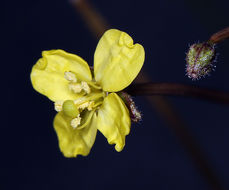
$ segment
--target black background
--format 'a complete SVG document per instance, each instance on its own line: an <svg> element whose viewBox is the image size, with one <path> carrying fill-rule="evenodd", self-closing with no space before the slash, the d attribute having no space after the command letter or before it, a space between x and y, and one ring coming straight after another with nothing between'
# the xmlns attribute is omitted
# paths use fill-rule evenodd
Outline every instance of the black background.
<svg viewBox="0 0 229 190"><path fill-rule="evenodd" d="M135 98L136 103L143 114L143 121L137 124L132 125L131 133L126 139L126 146L122 152L118 153L109 145L104 137L99 133L89 156L70 159L64 158L59 150L56 135L53 129L52 124L55 113L53 103L33 90L30 81L30 72L33 65L40 56L42 50L62 49L80 56L93 66L93 55L98 41L89 30L75 9L68 1L60 0L40 0L32 1L20 0L18 1L3 1L3 8L2 39L1 72L2 79L1 92L4 97L1 101L7 107L3 109L1 132L1 155L0 188L5 190L10 189L85 189L154 189L161 190L174 189L178 190L211 189L210 185L195 165L187 151L164 121L142 96ZM116 28L126 32L137 42L144 46L146 53L146 60L143 68L150 76L153 82L176 82L196 85L229 91L229 40L223 42L216 47L219 53L216 71L211 76L199 81L194 82L185 77L185 54L189 44L206 40L215 32L229 25L229 0L184 0L137 1L129 0L100 0L91 2L109 23L112 28ZM229 140L229 110L227 106L214 104L210 102L186 98L170 97L168 98L185 121L191 134L195 139L211 167L225 189L229 189L229 152L228 148Z"/></svg>

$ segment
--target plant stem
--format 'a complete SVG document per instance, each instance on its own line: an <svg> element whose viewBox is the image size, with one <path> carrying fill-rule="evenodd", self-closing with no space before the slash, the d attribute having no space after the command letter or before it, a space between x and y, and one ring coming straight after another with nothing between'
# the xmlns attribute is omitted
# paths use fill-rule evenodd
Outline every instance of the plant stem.
<svg viewBox="0 0 229 190"><path fill-rule="evenodd" d="M208 157L204 154L204 150L200 147L191 133L190 133L188 124L183 120L179 113L176 109L165 97L159 96L148 96L144 98L146 98L153 109L155 109L161 118L167 125L169 129L173 132L176 137L180 142L185 149L185 152L187 152L191 158L195 166L198 170L201 176L204 176L210 187L215 190L222 190L223 188L219 179L214 170L208 162ZM101 37L106 30L110 28L105 21L104 17L100 13L94 9L95 7L91 5L91 1L85 0L73 0L73 5L74 5L96 38ZM140 71L137 81L135 78L135 81L141 82L150 81L150 76L145 72ZM84 5L78 5L81 3L88 4L83 6ZM95 18L96 22L92 22Z"/></svg>
<svg viewBox="0 0 229 190"><path fill-rule="evenodd" d="M203 99L211 101L218 103L225 104L229 105L229 93L227 92L223 92L215 90L208 89L206 88L202 88L195 86L181 84L171 83L140 83L136 84L131 84L125 91L131 95L134 96L143 96L162 95L183 96L197 98Z"/></svg>
<svg viewBox="0 0 229 190"><path fill-rule="evenodd" d="M93 34L94 34L96 38L100 38L103 34L104 32L110 28L106 21L102 16L88 0L71 0L72 5L75 7L82 17L88 27L92 33Z"/></svg>
<svg viewBox="0 0 229 190"><path fill-rule="evenodd" d="M220 42L228 38L229 38L229 27L228 27L224 29L223 29L218 32L214 34L210 37L209 41L215 44Z"/></svg>

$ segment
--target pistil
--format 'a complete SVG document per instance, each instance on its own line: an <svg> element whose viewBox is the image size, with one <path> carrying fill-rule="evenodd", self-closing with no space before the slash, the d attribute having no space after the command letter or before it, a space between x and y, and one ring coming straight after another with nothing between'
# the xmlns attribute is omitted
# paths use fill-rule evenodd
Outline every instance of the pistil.
<svg viewBox="0 0 229 190"><path fill-rule="evenodd" d="M68 83L69 88L73 93L77 94L81 93L81 97L76 99L77 100L56 101L55 104L55 110L59 112L63 111L65 115L71 118L72 118L70 125L75 129L81 129L87 125L90 121L96 109L102 104L103 100L103 99L106 95L106 93L102 91L102 88L94 81L80 81L73 72L69 71L64 73L64 78L69 81L69 85ZM83 114L85 119L83 119L83 125L81 119L81 114ZM80 92L85 92L83 93Z"/></svg>

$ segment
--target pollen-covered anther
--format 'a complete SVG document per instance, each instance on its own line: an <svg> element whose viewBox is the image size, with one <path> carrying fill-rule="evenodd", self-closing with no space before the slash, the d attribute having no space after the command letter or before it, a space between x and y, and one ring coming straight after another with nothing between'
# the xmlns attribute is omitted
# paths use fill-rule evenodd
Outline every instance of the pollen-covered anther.
<svg viewBox="0 0 229 190"><path fill-rule="evenodd" d="M94 101L89 101L85 102L77 107L82 110L86 109L86 108L90 111L93 109L95 104Z"/></svg>
<svg viewBox="0 0 229 190"><path fill-rule="evenodd" d="M77 117L71 120L71 126L75 129L80 125L81 121L80 113Z"/></svg>
<svg viewBox="0 0 229 190"><path fill-rule="evenodd" d="M95 104L94 101L90 101L88 107L87 108L90 112L92 110Z"/></svg>
<svg viewBox="0 0 229 190"><path fill-rule="evenodd" d="M79 83L70 83L69 85L69 89L73 91L75 93L80 93L82 90L82 85Z"/></svg>
<svg viewBox="0 0 229 190"><path fill-rule="evenodd" d="M89 105L89 101L87 102L86 102L78 106L80 107L77 108L84 110L86 107L87 109Z"/></svg>
<svg viewBox="0 0 229 190"><path fill-rule="evenodd" d="M70 72L65 72L64 74L64 78L69 81L72 82L77 82L77 79L74 73Z"/></svg>
<svg viewBox="0 0 229 190"><path fill-rule="evenodd" d="M65 101L58 100L60 101L56 101L54 104L54 107L57 112L63 111L62 110L63 102Z"/></svg>
<svg viewBox="0 0 229 190"><path fill-rule="evenodd" d="M91 90L88 84L86 83L88 82L82 81L81 84L82 89L88 94L92 91Z"/></svg>
<svg viewBox="0 0 229 190"><path fill-rule="evenodd" d="M74 99L74 104L78 105L82 103L83 100L79 98L75 100Z"/></svg>

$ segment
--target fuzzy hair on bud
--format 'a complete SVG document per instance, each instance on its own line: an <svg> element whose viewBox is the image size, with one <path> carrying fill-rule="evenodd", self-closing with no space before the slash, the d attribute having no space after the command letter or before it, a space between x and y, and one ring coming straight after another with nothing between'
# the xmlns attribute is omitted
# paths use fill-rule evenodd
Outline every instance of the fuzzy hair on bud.
<svg viewBox="0 0 229 190"><path fill-rule="evenodd" d="M203 77L210 74L211 71L214 70L215 66L214 67L215 59L215 44L211 42L207 41L209 42L198 43L191 45L186 55L186 75L193 80L198 80Z"/></svg>
<svg viewBox="0 0 229 190"><path fill-rule="evenodd" d="M122 99L126 105L130 113L130 115L131 121L135 122L139 122L142 118L142 114L141 113L137 108L135 104L135 103L132 98L128 93L124 92L120 92L118 93L119 95Z"/></svg>

